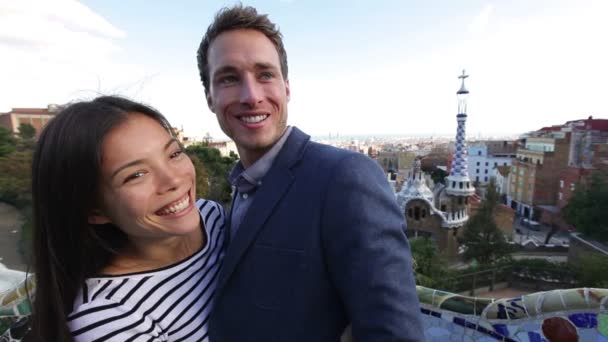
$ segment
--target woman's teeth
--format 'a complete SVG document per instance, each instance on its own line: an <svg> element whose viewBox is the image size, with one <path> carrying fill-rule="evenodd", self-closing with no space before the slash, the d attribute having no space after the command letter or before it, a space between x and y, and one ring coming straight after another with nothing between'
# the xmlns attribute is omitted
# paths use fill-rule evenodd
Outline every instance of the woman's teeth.
<svg viewBox="0 0 608 342"><path fill-rule="evenodd" d="M190 202L190 197L188 196L187 195L184 199L176 204L172 205L167 208L163 209L158 212L159 215L167 215L175 213L180 212L187 208Z"/></svg>
<svg viewBox="0 0 608 342"><path fill-rule="evenodd" d="M241 117L241 120L247 123L257 123L262 121L268 117L268 115L256 115L254 116L245 116Z"/></svg>

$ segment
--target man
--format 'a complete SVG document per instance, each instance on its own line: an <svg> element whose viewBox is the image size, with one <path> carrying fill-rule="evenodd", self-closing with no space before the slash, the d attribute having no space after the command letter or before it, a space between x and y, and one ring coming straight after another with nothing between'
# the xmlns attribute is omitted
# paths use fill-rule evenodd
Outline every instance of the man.
<svg viewBox="0 0 608 342"><path fill-rule="evenodd" d="M421 341L423 336L408 244L404 231L404 220L382 171L372 160L363 155L312 142L309 136L294 127L287 127L288 102L290 95L286 54L280 33L269 19L250 7L235 6L220 11L204 36L198 51L198 64L209 108L214 112L223 131L235 141L241 159L229 177L236 190L229 225L229 244L220 275L210 327L210 341L338 341L347 324L352 323L353 341Z"/></svg>

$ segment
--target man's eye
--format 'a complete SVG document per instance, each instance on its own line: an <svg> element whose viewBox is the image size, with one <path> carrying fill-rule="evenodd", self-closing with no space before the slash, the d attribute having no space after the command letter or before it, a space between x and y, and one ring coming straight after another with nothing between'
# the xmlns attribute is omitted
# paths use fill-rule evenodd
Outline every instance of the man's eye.
<svg viewBox="0 0 608 342"><path fill-rule="evenodd" d="M138 171L134 173L127 176L125 180L124 179L124 183L126 183L135 179L142 177L145 173L142 171Z"/></svg>
<svg viewBox="0 0 608 342"><path fill-rule="evenodd" d="M228 76L224 76L219 79L218 83L222 85L227 85L232 84L238 81L237 77L236 76L226 75Z"/></svg>
<svg viewBox="0 0 608 342"><path fill-rule="evenodd" d="M260 78L264 80L269 80L273 78L274 78L274 74L271 72L263 72L260 74Z"/></svg>

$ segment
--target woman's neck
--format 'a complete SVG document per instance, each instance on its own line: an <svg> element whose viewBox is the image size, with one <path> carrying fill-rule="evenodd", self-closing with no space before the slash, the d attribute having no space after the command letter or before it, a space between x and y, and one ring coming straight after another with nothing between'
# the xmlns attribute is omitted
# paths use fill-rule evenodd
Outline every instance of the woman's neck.
<svg viewBox="0 0 608 342"><path fill-rule="evenodd" d="M182 236L173 237L160 240L154 239L136 238L130 241L129 245L116 256L102 271L104 274L117 275L126 273L130 273L150 271L172 265L189 257L199 250L207 243L205 234L200 230L196 230L190 234Z"/></svg>

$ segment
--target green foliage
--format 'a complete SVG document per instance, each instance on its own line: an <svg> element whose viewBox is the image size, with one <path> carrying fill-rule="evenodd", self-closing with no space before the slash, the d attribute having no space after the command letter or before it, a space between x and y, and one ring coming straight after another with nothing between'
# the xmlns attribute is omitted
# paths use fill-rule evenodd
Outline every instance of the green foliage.
<svg viewBox="0 0 608 342"><path fill-rule="evenodd" d="M209 190L209 175L207 170L205 166L198 157L198 156L193 154L189 156L195 168L196 172L196 191L197 197L208 198Z"/></svg>
<svg viewBox="0 0 608 342"><path fill-rule="evenodd" d="M494 262L507 255L510 251L510 247L506 241L504 234L498 227L494 219L494 214L499 203L500 196L496 190L495 182L492 177L487 187L486 197L476 214L471 217L464 228L464 232L461 244L465 246L464 258L468 260L474 259L483 264L489 264Z"/></svg>
<svg viewBox="0 0 608 342"><path fill-rule="evenodd" d="M579 183L567 205L561 210L566 221L576 227L577 230L589 237L604 242L608 242L608 174L597 171L590 176L588 183Z"/></svg>
<svg viewBox="0 0 608 342"><path fill-rule="evenodd" d="M429 287L442 287L442 281L447 273L448 272L447 267L445 262L438 253L433 243L429 238L423 237L419 237L410 239L410 243L416 276L416 281L418 285Z"/></svg>
<svg viewBox="0 0 608 342"><path fill-rule="evenodd" d="M577 279L580 283L580 286L587 287L608 288L608 257L601 255L589 255L582 258L573 269L576 274Z"/></svg>
<svg viewBox="0 0 608 342"><path fill-rule="evenodd" d="M25 151L16 151L6 156L0 158L0 200L15 205L20 209L31 204L31 174L32 152L30 149Z"/></svg>
<svg viewBox="0 0 608 342"><path fill-rule="evenodd" d="M18 137L23 140L32 140L35 138L36 134L36 130L31 124L25 123L19 124L19 128Z"/></svg>
<svg viewBox="0 0 608 342"><path fill-rule="evenodd" d="M235 164L237 159L236 155L232 154L228 157L222 157L219 150L202 145L192 145L186 148L186 151L189 156L196 156L199 160L205 171L199 171L199 167L196 172L206 172L208 176L208 186L206 198L212 200L225 204L230 202L231 187L227 179L229 172Z"/></svg>
<svg viewBox="0 0 608 342"><path fill-rule="evenodd" d="M14 152L16 148L16 140L11 131L4 127L0 126L0 157L6 156Z"/></svg>
<svg viewBox="0 0 608 342"><path fill-rule="evenodd" d="M445 184L445 179L448 175L449 174L445 171L439 168L434 168L434 169L431 173L431 177L434 183L438 183Z"/></svg>

